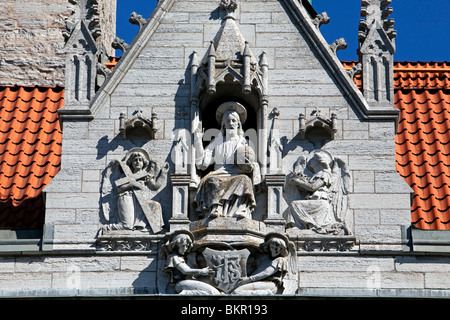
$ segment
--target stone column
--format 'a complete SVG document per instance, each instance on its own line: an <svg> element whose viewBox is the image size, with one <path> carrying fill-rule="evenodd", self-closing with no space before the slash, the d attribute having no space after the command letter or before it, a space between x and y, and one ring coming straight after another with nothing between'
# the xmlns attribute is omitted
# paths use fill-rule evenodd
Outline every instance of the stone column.
<svg viewBox="0 0 450 320"><path fill-rule="evenodd" d="M173 191L172 202L172 216L169 221L170 231L171 232L178 230L188 230L190 221L188 217L189 199L189 191L190 175L186 174L172 174L171 177L172 193Z"/></svg>
<svg viewBox="0 0 450 320"><path fill-rule="evenodd" d="M282 207L283 193L285 181L285 176L278 174L276 175L266 175L267 195L267 216L265 220L266 228L268 232L284 232L286 222L282 214Z"/></svg>

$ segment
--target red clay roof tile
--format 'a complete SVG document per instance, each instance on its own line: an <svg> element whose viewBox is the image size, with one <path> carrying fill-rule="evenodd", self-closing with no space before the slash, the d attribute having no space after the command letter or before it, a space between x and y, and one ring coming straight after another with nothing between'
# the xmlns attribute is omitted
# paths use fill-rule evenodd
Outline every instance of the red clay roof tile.
<svg viewBox="0 0 450 320"><path fill-rule="evenodd" d="M62 107L64 100L64 89L60 87L15 87L0 87L0 228L25 229L33 229L42 227L44 220L44 203L42 195L42 190L59 171L61 153L62 135L57 110Z"/></svg>
<svg viewBox="0 0 450 320"><path fill-rule="evenodd" d="M395 107L400 110L399 124L395 140L396 146L396 154L397 170L414 191L413 202L411 208L412 213L411 220L414 226L421 229L450 230L450 104L450 62L396 62L394 66ZM350 69L357 63L351 61L342 63L346 69ZM354 79L355 84L360 88L362 87L361 76L357 75Z"/></svg>

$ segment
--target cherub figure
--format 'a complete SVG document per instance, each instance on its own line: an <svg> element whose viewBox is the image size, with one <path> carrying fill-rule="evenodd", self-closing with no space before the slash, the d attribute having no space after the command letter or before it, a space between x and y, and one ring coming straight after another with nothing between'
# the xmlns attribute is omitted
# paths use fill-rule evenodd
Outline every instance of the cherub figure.
<svg viewBox="0 0 450 320"><path fill-rule="evenodd" d="M279 233L274 232L266 235L265 240L261 247L263 254L260 258L256 269L251 276L242 278L233 292L233 294L259 294L270 295L279 293L283 293L284 287L284 279L288 273L297 274L296 254L292 243L290 243L287 237Z"/></svg>
<svg viewBox="0 0 450 320"><path fill-rule="evenodd" d="M348 234L349 232L345 224L345 218L348 208L349 173L346 165L341 159L334 157L328 152L324 150L319 149L313 151L308 158L301 156L294 165L294 170L288 179L288 183L300 191L301 196L301 200L292 201L290 205L290 211L289 224L293 224L301 229L310 229L318 233L325 234Z"/></svg>
<svg viewBox="0 0 450 320"><path fill-rule="evenodd" d="M161 206L158 202L152 200L153 195L152 192L158 190L165 182L167 178L168 164L161 168L155 160L151 159L147 151L141 148L134 148L127 153L124 161L115 160L111 162L105 171L102 183L102 198L101 198L103 213L109 223L102 229L107 230L141 230L150 229L153 233L157 233L161 231L164 225Z"/></svg>
<svg viewBox="0 0 450 320"><path fill-rule="evenodd" d="M164 269L166 272L170 274L171 278L169 283L175 287L175 291L180 294L221 294L218 290L209 284L196 279L214 274L214 270L208 267L202 268L201 269L193 268L186 262L186 254L188 254L193 247L194 237L191 232L184 230L174 231L170 236L167 243L164 247L167 255L166 262Z"/></svg>

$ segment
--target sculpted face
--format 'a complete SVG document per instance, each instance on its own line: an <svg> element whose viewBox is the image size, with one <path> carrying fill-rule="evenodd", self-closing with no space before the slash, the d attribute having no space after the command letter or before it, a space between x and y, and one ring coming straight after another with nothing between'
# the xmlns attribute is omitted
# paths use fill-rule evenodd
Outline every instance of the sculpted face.
<svg viewBox="0 0 450 320"><path fill-rule="evenodd" d="M177 252L181 255L183 255L191 248L192 244L191 240L188 236L184 235L179 235L175 237L173 241L176 243L176 248Z"/></svg>
<svg viewBox="0 0 450 320"><path fill-rule="evenodd" d="M315 153L309 164L310 168L315 172L317 172L321 170L330 168L332 164L333 161L329 154L325 152L320 152L320 151Z"/></svg>
<svg viewBox="0 0 450 320"><path fill-rule="evenodd" d="M279 244L274 241L272 241L270 245L270 249L271 255L273 257L279 256L277 255L281 252L281 248Z"/></svg>
<svg viewBox="0 0 450 320"><path fill-rule="evenodd" d="M142 170L144 167L144 159L141 155L137 155L133 157L132 162L132 167L135 172Z"/></svg>
<svg viewBox="0 0 450 320"><path fill-rule="evenodd" d="M224 115L223 117L222 124L226 131L231 131L229 130L236 132L240 127L240 119L238 114L234 111L227 111Z"/></svg>

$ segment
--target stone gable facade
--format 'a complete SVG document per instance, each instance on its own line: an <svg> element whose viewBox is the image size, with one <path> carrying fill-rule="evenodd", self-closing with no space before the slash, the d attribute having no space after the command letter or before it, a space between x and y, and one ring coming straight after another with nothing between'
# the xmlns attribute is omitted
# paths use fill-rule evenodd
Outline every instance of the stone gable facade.
<svg viewBox="0 0 450 320"><path fill-rule="evenodd" d="M34 262L35 256L4 257L3 284L20 277L12 289L29 296L51 291L59 295L84 294L104 295L107 291L115 295L184 293L197 290L197 294L224 294L258 292L304 296L396 296L447 295L448 291L441 281L442 272L420 272L415 267L425 268L430 261L446 270L447 263L443 257L426 258L407 254L406 229L410 224L410 189L395 169L395 138L397 113L391 100L369 103L335 55L344 42L327 43L320 33L321 20L307 3L287 0L194 1L166 0L160 2L150 18L144 21L134 41L124 48L123 57L98 90L79 87L74 79L89 79L96 68L85 57L96 54L96 46L80 26L67 42L88 44L68 52L66 60L66 92L73 92L59 113L62 120L63 139L60 171L45 190L46 212L42 249L43 261ZM246 151L251 164L254 202L250 215L220 212L204 216L196 211L199 200L206 201L199 193L208 176L199 166L199 151L195 139L201 133L205 149L214 136L219 140L218 110L230 100L233 104L252 152ZM222 283L200 281L195 283L171 282L166 271L185 260L198 278L204 268L215 268L217 256L223 259L249 259L246 272L257 278L258 262L272 237L284 240L286 253L272 254L270 263L288 264L283 274L284 287L274 293L255 280L255 287L234 291ZM152 170L144 175L150 190L127 192L136 198L131 204L112 191L141 179L132 164L133 152ZM306 197L292 180L302 183L304 177L329 181ZM172 252L176 237L182 235L194 244L189 254ZM331 165L322 171L317 168L324 157L330 157ZM388 74L392 57L383 61ZM319 222L317 216L334 220L330 223ZM206 189L205 194L216 196L219 192ZM382 36L383 41L391 41L392 37ZM255 181L257 166L260 180ZM373 85L368 78L365 88ZM232 183L219 182L226 188ZM199 264L199 254L206 260Z"/></svg>

